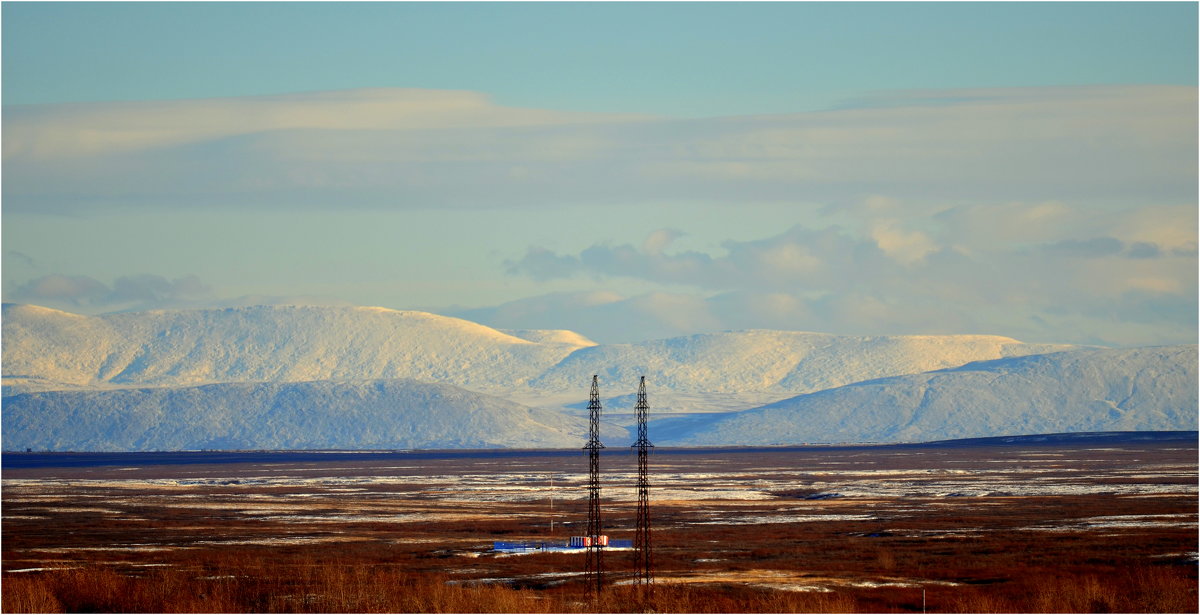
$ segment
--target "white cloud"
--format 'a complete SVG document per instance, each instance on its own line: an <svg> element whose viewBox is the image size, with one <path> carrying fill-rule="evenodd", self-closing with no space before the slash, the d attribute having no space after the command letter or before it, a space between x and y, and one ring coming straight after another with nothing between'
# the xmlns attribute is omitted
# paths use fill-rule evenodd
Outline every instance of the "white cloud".
<svg viewBox="0 0 1200 615"><path fill-rule="evenodd" d="M1118 223L1120 230L1119 236L1127 241L1152 243L1165 249L1196 252L1197 246L1197 227L1200 210L1195 203L1185 205L1173 206L1150 206L1140 207L1135 210L1121 212Z"/></svg>
<svg viewBox="0 0 1200 615"><path fill-rule="evenodd" d="M652 256L660 255L662 250L684 234L679 231L674 229L659 229L650 233L646 238L642 245L642 252Z"/></svg>
<svg viewBox="0 0 1200 615"><path fill-rule="evenodd" d="M492 307L452 311L448 314L504 329L567 329L579 332L590 338L607 343L621 343L671 337L705 331L720 331L725 324L711 313L704 298L687 294L653 293L628 297L609 291L590 291L575 293L557 293L527 298Z"/></svg>
<svg viewBox="0 0 1200 615"><path fill-rule="evenodd" d="M804 246L796 243L779 243L759 252L758 259L760 263L770 275L777 273L786 276L804 276L816 273L822 266L822 262Z"/></svg>
<svg viewBox="0 0 1200 615"><path fill-rule="evenodd" d="M900 222L896 220L878 220L873 223L870 236L884 253L896 261L906 265L914 265L939 248L924 232L906 230L900 227Z"/></svg>
<svg viewBox="0 0 1200 615"><path fill-rule="evenodd" d="M857 238L838 228L811 230L798 225L779 235L753 241L726 241L723 245L726 254L717 256L695 251L672 253L657 252L649 253L627 244L615 246L597 244L586 248L577 256L561 255L538 248L530 249L522 260L509 263L509 273L545 280L569 277L580 274L607 277L635 278L663 284L684 285L713 290L746 289L761 290L840 287L853 282L842 275L849 271L860 271L871 280L900 272L872 240ZM658 247L653 240L650 247Z"/></svg>
<svg viewBox="0 0 1200 615"><path fill-rule="evenodd" d="M83 307L112 309L133 307L141 309L177 307L212 298L212 289L195 275L189 275L171 280L155 274L137 274L116 277L110 286L89 276L52 274L30 280L18 286L6 297L6 301L44 305L55 307L79 308Z"/></svg>
<svg viewBox="0 0 1200 615"><path fill-rule="evenodd" d="M88 276L72 276L56 274L39 277L27 282L15 290L14 296L17 301L42 302L65 302L69 304L80 305L103 302L113 292L106 285Z"/></svg>
<svg viewBox="0 0 1200 615"><path fill-rule="evenodd" d="M778 328L853 333L1027 333L1042 341L1130 343L1145 335L1155 343L1181 343L1196 339L1197 288L1195 232L1163 235L1128 228L1129 216L1121 212L1091 218L1084 223L1051 228L998 225L995 230L980 222L1007 218L1083 220L1087 212L1065 203L1012 203L959 209L951 214L906 220L888 217L863 220L858 230L837 226L816 230L797 225L777 235L749 241L726 241L720 254L669 251L653 232L640 250L630 245L592 245L575 255L536 251L510 266L511 273L556 278L590 276L602 280L636 280L693 288L692 301L676 300L677 312L657 312L631 303L630 308L665 329L680 330L664 314L677 313L706 330L734 328ZM1151 228L1193 227L1194 214L1189 208L1159 208ZM894 199L885 207L868 208L889 217L906 203ZM1137 241L1135 237L1175 238L1176 245Z"/></svg>
<svg viewBox="0 0 1200 615"><path fill-rule="evenodd" d="M425 131L433 129L475 129L576 124L636 118L632 115L573 113L496 106L482 93L463 91L381 88L236 98L127 102L85 103L9 107L5 109L4 159L23 155L43 159L67 158L161 148L236 136L285 131L308 131L311 139L321 130L336 138L352 137L356 131ZM577 149L584 144L568 142L566 149ZM304 140L300 133L295 133L297 140Z"/></svg>
<svg viewBox="0 0 1200 615"><path fill-rule="evenodd" d="M116 203L160 207L218 203L246 207L493 207L683 199L738 203L750 201L835 201L882 193L903 200L957 199L969 201L1140 198L1163 200L1194 198L1196 171L1196 89L1187 87L1132 86L954 91L891 96L871 106L810 113L687 120L670 120L624 114L588 114L502 107L473 92L382 89L231 99L6 107L4 111L5 201L10 210L77 209Z"/></svg>
<svg viewBox="0 0 1200 615"><path fill-rule="evenodd" d="M1193 87L1127 86L898 93L853 107L815 113L678 120L615 114L588 114L502 107L478 93L380 89L241 99L5 107L3 200L7 217L51 210L101 217L115 205L130 208L314 208L336 212L350 208L494 208L515 214L512 228L496 226L492 254L529 286L571 278L556 290L614 283L624 292L532 298L483 311L514 328L576 328L600 340L628 325L648 335L679 334L692 329L768 327L855 333L951 332L1033 334L1049 341L1177 340L1195 337L1197 225L1197 94ZM610 240L597 232L573 246L568 231L534 235L525 229L538 207L592 205L587 215L601 216L659 202L694 204L707 218L646 218L645 236ZM178 281L137 279L111 285L75 276L48 276L15 284L18 296L84 304L168 300L187 291ZM755 235L725 233L720 224L757 214ZM468 218L445 217L447 242ZM533 245L519 257L512 245Z"/></svg>
<svg viewBox="0 0 1200 615"><path fill-rule="evenodd" d="M528 298L494 307L450 312L457 316L500 328L552 328L573 330L602 343L621 343L727 330L756 329L799 330L854 335L929 334L1000 334L1031 342L1059 342L1106 345L1147 345L1196 343L1195 293L1168 293L1158 289L1132 291L1101 300L1092 298L1061 307L1040 303L1026 295L999 294L1002 300L989 302L983 297L971 297L967 303L945 301L937 295L897 294L894 289L863 290L832 293L734 291L712 295L685 293L651 293L595 304L565 300L577 295L563 294Z"/></svg>

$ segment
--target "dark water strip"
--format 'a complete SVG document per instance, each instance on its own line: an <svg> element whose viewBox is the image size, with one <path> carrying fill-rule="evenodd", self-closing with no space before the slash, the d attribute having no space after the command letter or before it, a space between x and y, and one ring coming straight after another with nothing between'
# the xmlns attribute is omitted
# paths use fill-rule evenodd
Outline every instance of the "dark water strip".
<svg viewBox="0 0 1200 615"><path fill-rule="evenodd" d="M444 459L492 459L546 457L570 458L584 454L582 449L481 449L358 451L351 450L245 451L81 452L4 452L0 457L0 468L9 469L71 467L187 465L212 464L262 464L308 462L433 460ZM696 455L762 453L794 451L803 452L859 450L885 450L1027 446L1079 446L1181 442L1196 445L1200 437L1198 431L1152 431L1148 432L1098 432L990 437L920 443L834 445L681 448L663 447L654 449L655 455ZM602 450L603 455L628 455L631 450L623 445Z"/></svg>
<svg viewBox="0 0 1200 615"><path fill-rule="evenodd" d="M273 464L302 462L379 461L398 462L420 460L486 459L523 458L539 457L548 458L571 458L586 454L582 449L471 449L435 450L355 451L350 450L330 451L301 450L297 451L215 451L147 452L4 452L0 458L0 467L7 469L74 467L126 466L135 467L169 465L228 464ZM794 450L810 450L817 447L707 447L703 448L659 448L654 450L655 455L701 455L719 452L732 454ZM632 454L628 447L612 447L602 451L603 456ZM867 448L863 447L822 447L821 451L836 448Z"/></svg>

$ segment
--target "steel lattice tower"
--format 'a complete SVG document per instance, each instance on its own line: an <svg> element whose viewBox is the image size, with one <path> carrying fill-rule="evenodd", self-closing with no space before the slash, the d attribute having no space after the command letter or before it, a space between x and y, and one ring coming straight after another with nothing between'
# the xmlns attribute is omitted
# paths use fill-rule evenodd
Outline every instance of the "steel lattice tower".
<svg viewBox="0 0 1200 615"><path fill-rule="evenodd" d="M590 390L589 413L589 440L584 448L588 451L589 463L588 496L588 516L585 575L585 583L593 588L598 597L603 584L602 552L604 547L599 543L602 530L599 502L600 485L599 480L599 461L600 449L604 448L599 439L599 417L601 410L598 387L598 376L594 375Z"/></svg>
<svg viewBox="0 0 1200 615"><path fill-rule="evenodd" d="M638 461L636 529L634 542L635 574L640 584L649 584L653 582L649 506L649 489L648 466L649 448L654 447L648 439L647 418L648 406L645 385L645 377L641 376L635 409L638 428L638 438L632 446L637 448Z"/></svg>

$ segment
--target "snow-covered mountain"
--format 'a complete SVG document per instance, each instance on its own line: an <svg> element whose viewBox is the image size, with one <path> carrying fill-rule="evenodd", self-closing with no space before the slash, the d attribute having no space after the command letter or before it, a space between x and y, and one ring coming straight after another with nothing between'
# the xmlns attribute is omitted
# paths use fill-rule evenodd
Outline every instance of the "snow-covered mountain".
<svg viewBox="0 0 1200 615"><path fill-rule="evenodd" d="M885 336L863 337L787 331L750 330L688 336L630 344L582 347L528 383L531 387L549 390L571 390L597 373L604 382L634 383L644 374L655 386L677 392L727 393L745 391L809 392L880 377L921 372L957 366L973 361L1041 353L1070 348L1064 345L1026 344L1007 337L976 335L912 336Z"/></svg>
<svg viewBox="0 0 1200 615"><path fill-rule="evenodd" d="M3 364L5 384L19 391L83 387L155 385L180 386L226 382L285 382L406 378L484 389L506 388L522 384L582 346L595 344L572 332L523 331L513 336L472 322L427 313L364 307L317 307L265 306L211 310L182 310L83 316L40 307L8 304L3 311Z"/></svg>
<svg viewBox="0 0 1200 615"><path fill-rule="evenodd" d="M12 393L80 387L181 386L226 382L285 382L403 378L445 383L498 394L514 392L585 394L592 375L599 373L607 395L628 392L642 374L661 391L711 394L772 391L775 399L868 379L951 367L973 361L1040 353L1069 347L1023 343L1010 338L974 335L858 337L783 331L739 331L603 346L571 331L518 330L503 332L464 320L425 313L378 308L265 306L211 310L182 310L83 316L40 307L8 304L3 311L3 376Z"/></svg>
<svg viewBox="0 0 1200 615"><path fill-rule="evenodd" d="M1189 399L1195 414L1196 349L1121 351L1144 359L1117 361L1103 350L1029 343L998 336L972 335L854 337L801 332L748 330L602 346L570 330L499 330L460 319L419 312L344 306L265 306L225 309L162 311L85 316L34 306L3 306L4 448L159 448L272 447L397 448L445 446L577 446L584 439L580 423L592 374L599 374L607 418L606 443L617 445L625 439L638 376L648 378L652 416L672 415L653 425L655 443L735 444L842 440L914 440L1051 431L1124 429L1127 425L1189 430L1174 418ZM1082 384L1115 386L1129 379L1137 384L1121 397ZM1110 400L1117 410L1094 414L1095 400ZM442 387L438 395L419 393L421 385ZM1105 374L1088 381L1080 376L1089 369ZM1078 367L1067 370L1060 362L1070 355Z"/></svg>
<svg viewBox="0 0 1200 615"><path fill-rule="evenodd" d="M30 393L4 399L4 449L75 450L313 449L355 449L573 447L586 438L586 423L578 419L535 409L448 385L402 380L344 382L260 383L233 383L185 387Z"/></svg>
<svg viewBox="0 0 1200 615"><path fill-rule="evenodd" d="M955 368L867 381L787 399L755 409L680 419L665 419L650 426L658 445L740 445L795 444L809 442L920 441L1002 435L1095 431L1197 430L1197 346L1173 346L1131 349L1084 349L974 363Z"/></svg>

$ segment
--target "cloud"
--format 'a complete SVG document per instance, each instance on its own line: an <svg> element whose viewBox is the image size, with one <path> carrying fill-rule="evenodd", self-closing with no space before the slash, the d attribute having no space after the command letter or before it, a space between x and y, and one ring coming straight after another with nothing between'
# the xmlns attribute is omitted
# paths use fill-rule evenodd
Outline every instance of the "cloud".
<svg viewBox="0 0 1200 615"><path fill-rule="evenodd" d="M659 251L661 241L656 238L657 230L643 243L643 250L627 244L617 246L595 245L584 249L578 256L560 255L540 247L531 247L520 260L506 262L507 272L513 275L525 275L540 281L568 278L580 273L589 273L600 276L616 276L645 279L663 283L705 285L704 277L711 274L712 258L705 254L697 252L685 252L666 256Z"/></svg>
<svg viewBox="0 0 1200 615"><path fill-rule="evenodd" d="M326 131L330 137L348 137L355 131L424 131L432 129L480 129L586 123L640 117L628 114L572 113L496 106L484 94L468 91L377 88L234 98L9 106L4 109L5 130L4 158L21 155L45 159L81 157L96 154L143 150L159 150L178 145L262 133L294 131Z"/></svg>
<svg viewBox="0 0 1200 615"><path fill-rule="evenodd" d="M502 329L566 329L579 332L592 339L606 343L623 343L669 337L702 331L704 327L721 327L721 321L707 313L704 299L693 295L658 293L629 297L610 291L603 290L566 293L555 293L525 298L496 306L465 310L450 310L448 314Z"/></svg>
<svg viewBox="0 0 1200 615"><path fill-rule="evenodd" d="M339 298L320 295L267 295L255 294L217 300L206 302L204 307L225 308L232 308L268 305L301 306L322 306L351 307L358 304Z"/></svg>
<svg viewBox="0 0 1200 615"><path fill-rule="evenodd" d="M160 276L148 274L140 274L131 276L123 276L114 280L112 292L108 299L108 303L125 303L158 304L169 301L206 296L211 293L211 289L200 281L198 277L192 275L172 280L168 280Z"/></svg>
<svg viewBox="0 0 1200 615"><path fill-rule="evenodd" d="M1090 301L1068 306L1035 305L1030 309L1016 309L1011 301L989 305L977 300L970 309L932 297L897 296L886 290L862 289L814 296L803 292L771 292L735 291L713 295L658 292L626 297L603 291L536 296L497 306L446 313L502 329L551 328L573 330L601 343L624 343L730 330L761 329L813 331L849 335L946 334L1000 334L1031 342L1060 342L1120 346L1195 343L1196 294L1132 290L1107 301ZM573 300L598 293L607 295L603 303Z"/></svg>
<svg viewBox="0 0 1200 615"><path fill-rule="evenodd" d="M587 291L575 293L555 293L527 298L491 307L447 312L452 315L502 329L567 329L582 333L589 338L605 343L627 343L704 332L718 331L728 328L703 297L684 293L653 292L629 297L609 291Z"/></svg>
<svg viewBox="0 0 1200 615"><path fill-rule="evenodd" d="M32 257L22 252L14 250L4 250L3 257L11 262L15 262L26 267L36 267L36 263Z"/></svg>
<svg viewBox="0 0 1200 615"><path fill-rule="evenodd" d="M12 301L39 305L100 308L135 307L142 308L175 307L197 301L212 298L212 289L193 274L171 280L151 273L117 277L110 286L89 276L52 274L33 279L19 286L11 293Z"/></svg>
<svg viewBox="0 0 1200 615"><path fill-rule="evenodd" d="M642 252L651 255L656 255L661 254L662 250L684 234L680 231L675 229L659 229L650 233L642 244Z"/></svg>
<svg viewBox="0 0 1200 615"><path fill-rule="evenodd" d="M1082 240L1063 240L1041 247L1050 256L1062 256L1074 258L1097 258L1118 255L1124 248L1123 242L1113 237L1096 237Z"/></svg>
<svg viewBox="0 0 1200 615"><path fill-rule="evenodd" d="M1197 164L1195 87L1125 86L978 90L895 94L868 105L820 112L679 120L624 114L576 113L504 107L475 92L381 89L226 99L4 107L4 198L8 211L78 210L115 204L159 208L207 206L348 208L519 207L678 199L741 204L757 201L828 202L884 193L900 199L987 200L1117 199L1194 200Z"/></svg>
<svg viewBox="0 0 1200 615"><path fill-rule="evenodd" d="M523 274L528 276L537 281L545 281L569 277L579 270L579 259L570 256L558 255L549 250L538 247L530 247L521 261L510 261L506 263L510 274L518 275Z"/></svg>
<svg viewBox="0 0 1200 615"><path fill-rule="evenodd" d="M841 272L856 270L868 273L873 278L899 270L874 241L855 238L837 227L814 231L798 225L782 234L760 240L744 241L728 241L723 244L726 255L714 256L694 250L668 254L657 250L656 231L649 236L640 249L628 244L613 246L597 244L583 249L578 256L560 255L541 248L530 248L522 259L508 263L509 274L525 275L542 280L565 278L581 274L601 277L621 277L639 279L663 284L684 285L713 290L790 288L807 285L818 286L841 284Z"/></svg>
<svg viewBox="0 0 1200 615"><path fill-rule="evenodd" d="M592 310L624 300L625 296L609 291L590 291L571 293L553 293L509 302L502 305L478 310L467 310L456 312L471 320L484 319L507 323L502 326L508 328L526 328L545 329L566 328L559 325L558 317L562 314Z"/></svg>
<svg viewBox="0 0 1200 615"><path fill-rule="evenodd" d="M870 235L880 249L892 259L907 265L912 265L924 259L930 254L936 251L937 247L931 238L922 232L902 229L900 222L895 220L883 220L875 223Z"/></svg>
<svg viewBox="0 0 1200 615"><path fill-rule="evenodd" d="M516 232L497 232L496 250L510 250L503 265L510 274L561 288L603 289L610 283L623 294L589 302L575 295L506 305L491 314L526 328L571 327L574 318L609 331L633 321L647 333L664 334L686 327L789 328L843 332L1060 332L1077 340L1194 337L1196 281L1197 93L1195 87L1125 86L898 92L823 112L689 119L504 107L475 92L381 89L228 99L4 107L3 198L7 223L47 210L97 218L120 206L134 211L225 207L240 210L494 208L534 217L540 208L588 205L589 215L603 216L659 203L697 205L707 218L657 217L635 238L594 235L576 245L510 247ZM209 291L197 280L128 275L110 282L58 274L6 285L6 294L30 302L58 301L66 306L112 307L193 302ZM739 226L736 241L713 230L724 221L744 214L756 224ZM774 230L751 239L743 233L766 219Z"/></svg>
<svg viewBox="0 0 1200 615"><path fill-rule="evenodd" d="M1058 241L1040 246L1043 252L1053 257L1062 257L1092 259L1118 256L1131 259L1147 259L1194 258L1196 254L1195 243L1168 248L1152 242L1142 241L1127 242L1113 237L1094 237L1080 240L1071 239Z"/></svg>
<svg viewBox="0 0 1200 615"><path fill-rule="evenodd" d="M1136 242L1128 247L1127 255L1131 258L1159 258L1163 253L1159 246L1153 243L1147 242Z"/></svg>
<svg viewBox="0 0 1200 615"><path fill-rule="evenodd" d="M71 276L54 274L34 279L17 288L14 294L17 301L34 303L45 302L64 302L74 305L88 305L106 302L112 291L108 286L88 276Z"/></svg>
<svg viewBox="0 0 1200 615"><path fill-rule="evenodd" d="M1196 236L1163 231L1173 214L1176 227L1192 224L1195 208L1159 206L1155 225L1134 225L1128 211L1095 212L1067 203L1004 203L955 208L923 217L891 217L907 205L902 199L871 199L856 225L813 229L799 224L779 234L748 241L725 241L720 252L672 251L656 230L638 247L629 244L589 246L572 255L531 248L525 258L509 264L509 273L555 279L631 280L669 285L692 300L675 299L687 321L711 331L729 328L783 328L852 334L937 333L990 333L1033 336L1033 341L1073 341L1083 343L1183 343L1196 340L1197 286ZM660 332L676 330L664 315L626 301L630 310L653 322ZM1052 227L985 224L1012 219L1081 221ZM1136 237L1156 237L1173 243L1161 244ZM601 341L603 337L591 331L583 332ZM572 328L565 317L560 326Z"/></svg>

